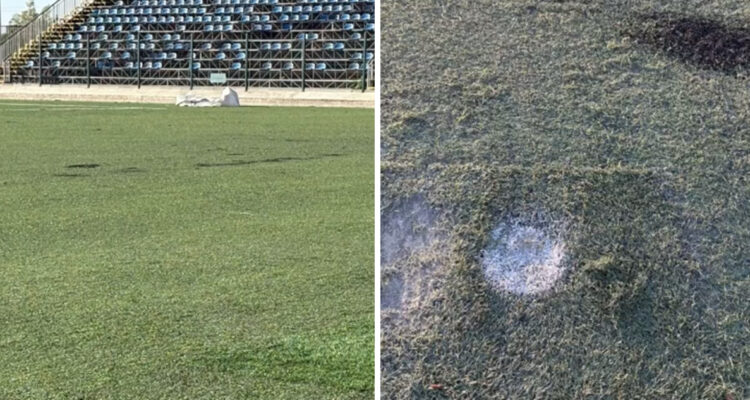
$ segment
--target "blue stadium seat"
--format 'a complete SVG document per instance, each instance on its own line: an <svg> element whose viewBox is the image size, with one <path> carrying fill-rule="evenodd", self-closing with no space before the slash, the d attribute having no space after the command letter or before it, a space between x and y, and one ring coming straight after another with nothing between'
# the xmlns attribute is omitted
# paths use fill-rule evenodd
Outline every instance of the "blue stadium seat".
<svg viewBox="0 0 750 400"><path fill-rule="evenodd" d="M226 56L224 52L218 52L215 57L216 60L225 60L226 58Z"/></svg>
<svg viewBox="0 0 750 400"><path fill-rule="evenodd" d="M270 62L266 62L262 64L262 69L265 70L271 70L272 68L272 63Z"/></svg>
<svg viewBox="0 0 750 400"><path fill-rule="evenodd" d="M234 70L238 70L242 68L242 64L239 62L234 62L233 64L232 62L231 69Z"/></svg>
<svg viewBox="0 0 750 400"><path fill-rule="evenodd" d="M200 70L201 66L200 62L194 62L192 66L192 69L195 70Z"/></svg>
<svg viewBox="0 0 750 400"><path fill-rule="evenodd" d="M324 63L318 63L317 65L316 63L315 69L321 71L326 69L326 64Z"/></svg>

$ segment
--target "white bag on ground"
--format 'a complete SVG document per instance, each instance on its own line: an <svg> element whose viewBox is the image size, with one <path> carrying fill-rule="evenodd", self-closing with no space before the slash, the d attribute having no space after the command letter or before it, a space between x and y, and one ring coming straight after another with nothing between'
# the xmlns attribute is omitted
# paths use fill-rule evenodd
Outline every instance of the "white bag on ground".
<svg viewBox="0 0 750 400"><path fill-rule="evenodd" d="M238 96L236 92L230 88L226 87L222 92L221 97L217 98L212 98L200 97L192 93L188 93L184 95L178 95L176 99L176 105L183 107L217 107L221 106L226 107L236 107L240 105Z"/></svg>
<svg viewBox="0 0 750 400"><path fill-rule="evenodd" d="M197 96L191 93L184 95L178 95L176 101L176 105L183 107L217 107L221 105L220 99L211 99Z"/></svg>
<svg viewBox="0 0 750 400"><path fill-rule="evenodd" d="M235 91L228 87L222 91L221 106L226 107L236 107L240 105L238 95Z"/></svg>

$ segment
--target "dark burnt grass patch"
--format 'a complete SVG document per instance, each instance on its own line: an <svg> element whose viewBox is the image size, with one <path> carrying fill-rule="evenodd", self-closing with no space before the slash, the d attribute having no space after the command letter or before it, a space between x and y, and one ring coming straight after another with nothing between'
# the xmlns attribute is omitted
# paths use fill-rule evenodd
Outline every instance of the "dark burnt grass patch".
<svg viewBox="0 0 750 400"><path fill-rule="evenodd" d="M116 171L117 173L126 174L138 173L142 173L146 172L146 170L136 167L125 167L127 168L123 168Z"/></svg>
<svg viewBox="0 0 750 400"><path fill-rule="evenodd" d="M222 167L241 166L268 163L276 163L296 161L301 161L316 160L331 157L338 157L344 154L333 153L325 154L319 156L303 157L278 157L256 160L239 160L215 163L197 163L196 167L202 168L213 167Z"/></svg>
<svg viewBox="0 0 750 400"><path fill-rule="evenodd" d="M708 18L668 13L638 14L633 20L626 25L625 34L639 42L675 57L684 62L692 64L701 68L730 73L750 67L750 29L737 25L732 26Z"/></svg>
<svg viewBox="0 0 750 400"><path fill-rule="evenodd" d="M101 165L100 164L92 163L89 163L85 164L74 164L68 165L65 167L71 169L75 168L79 168L88 169L97 168Z"/></svg>

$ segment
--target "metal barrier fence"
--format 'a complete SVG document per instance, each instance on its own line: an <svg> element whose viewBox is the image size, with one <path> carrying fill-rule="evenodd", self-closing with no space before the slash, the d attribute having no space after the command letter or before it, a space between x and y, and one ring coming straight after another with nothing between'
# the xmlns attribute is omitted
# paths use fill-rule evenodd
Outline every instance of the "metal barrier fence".
<svg viewBox="0 0 750 400"><path fill-rule="evenodd" d="M7 82L54 84L105 84L152 85L202 86L217 84L232 86L257 87L318 88L345 88L365 90L373 86L375 77L372 71L374 58L369 58L368 54L372 54L374 43L368 32L362 31L360 40L349 40L346 49L326 50L342 40L338 38L322 39L307 39L311 34L288 33L286 38L253 37L252 33L236 34L232 39L201 35L182 37L178 43L171 39L154 39L152 34L122 34L117 38L99 39L99 33L84 33L78 47L53 50L40 39L25 66L5 76ZM284 59L268 49L273 46L288 45ZM128 58L120 58L114 53L127 49ZM215 82L213 78L219 78L222 82ZM155 53L162 57L154 58Z"/></svg>

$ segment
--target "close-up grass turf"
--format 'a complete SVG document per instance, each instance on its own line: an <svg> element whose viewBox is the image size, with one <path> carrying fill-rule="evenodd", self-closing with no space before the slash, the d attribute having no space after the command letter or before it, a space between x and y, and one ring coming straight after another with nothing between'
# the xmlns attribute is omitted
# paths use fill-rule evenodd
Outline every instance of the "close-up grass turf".
<svg viewBox="0 0 750 400"><path fill-rule="evenodd" d="M201 109L151 105L4 101L0 103L0 349L0 399L367 399L373 396L373 150L374 114L372 110L259 107Z"/></svg>
<svg viewBox="0 0 750 400"><path fill-rule="evenodd" d="M749 65L750 5L740 1L454 1L421 0L408 2L382 2L382 241L382 383L383 398L610 399L744 399L750 397L750 105ZM487 281L482 262L497 226L529 226L564 242L563 276L549 292L527 295L507 291Z"/></svg>

